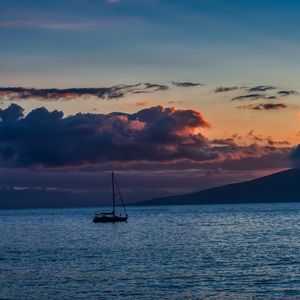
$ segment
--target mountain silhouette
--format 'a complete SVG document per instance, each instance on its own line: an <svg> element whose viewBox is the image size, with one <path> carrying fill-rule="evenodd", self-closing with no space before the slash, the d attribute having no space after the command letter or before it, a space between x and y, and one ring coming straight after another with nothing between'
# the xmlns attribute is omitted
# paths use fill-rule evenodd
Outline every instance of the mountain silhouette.
<svg viewBox="0 0 300 300"><path fill-rule="evenodd" d="M300 202L300 169L292 169L284 171L252 180L240 183L231 184L219 187L204 190L193 193L175 196L171 196L135 203L132 205L179 205L202 204L224 204L247 203L262 203L285 202Z"/></svg>

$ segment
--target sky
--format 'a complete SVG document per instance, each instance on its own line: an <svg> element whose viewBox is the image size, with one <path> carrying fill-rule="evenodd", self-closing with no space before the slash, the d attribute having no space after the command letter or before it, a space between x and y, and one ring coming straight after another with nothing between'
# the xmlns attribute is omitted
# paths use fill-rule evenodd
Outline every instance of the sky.
<svg viewBox="0 0 300 300"><path fill-rule="evenodd" d="M298 155L297 146L300 141L299 73L300 65L300 2L295 0L115 0L0 0L0 109L0 185L18 190L36 189L98 195L101 204L105 181L111 171L117 172L128 201L144 200L160 196L179 194L253 178L297 166Z"/></svg>

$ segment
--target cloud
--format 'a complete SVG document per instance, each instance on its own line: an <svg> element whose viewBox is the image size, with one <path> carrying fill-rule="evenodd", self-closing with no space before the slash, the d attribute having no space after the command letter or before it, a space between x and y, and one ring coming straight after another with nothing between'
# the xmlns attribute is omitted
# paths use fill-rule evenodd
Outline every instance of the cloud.
<svg viewBox="0 0 300 300"><path fill-rule="evenodd" d="M293 90L282 90L277 93L277 94L284 97L292 95L298 94L298 92Z"/></svg>
<svg viewBox="0 0 300 300"><path fill-rule="evenodd" d="M231 100L236 101L251 100L268 99L270 99L264 94L257 93L255 94L250 94L238 96L232 98Z"/></svg>
<svg viewBox="0 0 300 300"><path fill-rule="evenodd" d="M157 161L167 161L186 158L206 159L206 154L201 152L197 148L206 144L206 139L197 131L202 128L208 128L209 124L200 112L192 110L177 110L160 106L145 109L133 114L116 113L106 114L80 114L64 117L61 111L49 111L43 107L32 110L29 114L24 117L16 114L11 118L4 117L0 123L0 161L4 164L15 166L28 166L39 165L47 167L72 166L112 161L132 161L136 160ZM2 115L7 116L10 111L15 111L17 106L13 105L6 109L1 111Z"/></svg>
<svg viewBox="0 0 300 300"><path fill-rule="evenodd" d="M218 87L214 90L216 94L217 93L226 92L233 91L239 89L239 87L237 86L234 86L230 87Z"/></svg>
<svg viewBox="0 0 300 300"><path fill-rule="evenodd" d="M296 168L300 168L300 144L299 144L295 147L294 147L290 153L290 158L292 162L294 167Z"/></svg>
<svg viewBox="0 0 300 300"><path fill-rule="evenodd" d="M94 97L100 99L114 99L121 98L128 94L149 93L153 93L159 91L164 91L168 89L168 86L164 85L147 83L137 83L139 84L125 85L127 84L118 85L110 87L90 88L75 88L59 89L55 88L41 89L18 87L0 87L0 100L4 101L6 100L11 101L33 99L43 101L43 100L47 101L70 100L81 98Z"/></svg>
<svg viewBox="0 0 300 300"><path fill-rule="evenodd" d="M204 85L200 83L186 82L176 82L172 81L172 84L178 87L193 87L198 86L202 86Z"/></svg>
<svg viewBox="0 0 300 300"><path fill-rule="evenodd" d="M262 92L266 92L272 90L277 89L276 87L269 85L260 85L252 87L240 86L220 87L217 87L215 90L216 93L233 91L238 89L245 90L245 88L247 92L250 93L258 94Z"/></svg>
<svg viewBox="0 0 300 300"><path fill-rule="evenodd" d="M259 143L270 146L289 146L291 145L290 142L289 142L285 140L278 141L274 140L271 136L265 137L262 135L258 135L254 134L254 130L251 130L248 134L248 138L249 138L255 142L255 143Z"/></svg>
<svg viewBox="0 0 300 300"><path fill-rule="evenodd" d="M284 140L280 141L273 140L270 136L269 138L268 136L267 141L270 146L287 146L291 145L291 143L287 141Z"/></svg>
<svg viewBox="0 0 300 300"><path fill-rule="evenodd" d="M260 92L265 92L270 90L274 90L278 88L275 87L270 85L260 85L258 86L247 88L247 90L249 93Z"/></svg>
<svg viewBox="0 0 300 300"><path fill-rule="evenodd" d="M94 167L110 169L116 167L146 169L155 165L162 169L175 168L192 168L197 165L200 169L201 164L211 164L211 168L222 161L230 161L248 158L258 158L276 154L277 160L279 155L285 155L288 148L284 147L277 148L274 141L272 146L255 144L239 145L235 142L239 137L235 135L229 138L210 140L201 133L203 129L211 127L201 112L193 110L181 110L159 106L144 109L132 114L121 113L117 112L108 114L82 113L66 116L60 111L49 111L43 107L34 109L24 117L21 106L13 104L7 108L0 111L0 163L3 168L15 168L24 167L49 169L54 168L85 168Z"/></svg>
<svg viewBox="0 0 300 300"><path fill-rule="evenodd" d="M150 93L158 91L164 91L169 89L169 87L165 85L159 84L143 83L145 84L138 84L138 88L131 91L129 87L129 92L136 93ZM126 91L126 87L125 85L125 89Z"/></svg>
<svg viewBox="0 0 300 300"><path fill-rule="evenodd" d="M61 101L74 100L80 98L86 99L93 97L99 99L118 99L133 94L145 94L165 91L169 89L169 86L163 84L153 83L139 83L135 84L122 84L109 87L98 87L68 88L64 89L56 88L45 88L45 89L21 87L0 87L0 101L14 101L32 99L42 101ZM292 90L281 90L275 94L261 93L253 93L253 92L243 95L236 96L232 98L233 101L254 100L273 100L280 96L283 97L298 93ZM201 83L183 82L176 82L172 81L172 84L178 87L193 87L202 85ZM227 92L240 89L245 89L244 87L231 86L233 87L219 87L215 89L215 93ZM262 86L264 85L246 89L249 93L251 91L267 91L275 88L271 86Z"/></svg>
<svg viewBox="0 0 300 300"><path fill-rule="evenodd" d="M248 105L238 106L237 108L243 109L260 110L268 110L266 111L273 110L277 110L287 108L287 105L283 103L262 103L260 104L254 105L250 104Z"/></svg>
<svg viewBox="0 0 300 300"><path fill-rule="evenodd" d="M235 146L236 144L236 139L238 139L241 137L237 134L235 134L228 138L218 139L216 139L212 140L212 144L219 145L224 145Z"/></svg>
<svg viewBox="0 0 300 300"><path fill-rule="evenodd" d="M2 121L13 121L17 120L23 116L23 108L18 105L13 103L6 109L0 109L0 117Z"/></svg>
<svg viewBox="0 0 300 300"><path fill-rule="evenodd" d="M278 91L278 88L274 86L270 85L257 85L259 86L250 87L246 88L247 94L234 97L230 100L236 100L240 101L245 100L273 100L282 97L298 94L297 91L291 90L280 90ZM242 89L243 88L233 87L224 88L221 87L217 89L216 88L215 92L225 92L238 89ZM257 106L256 108L257 110L261 109L265 109L264 108ZM273 109L274 107L269 106L270 109ZM274 90L277 90L277 91L274 92ZM280 108L279 106L276 108Z"/></svg>
<svg viewBox="0 0 300 300"><path fill-rule="evenodd" d="M252 130L248 133L248 137L253 140L253 141L257 143L258 142L263 142L266 140L261 136L263 135L258 135L254 134L254 130Z"/></svg>
<svg viewBox="0 0 300 300"><path fill-rule="evenodd" d="M277 87L270 85L256 85L258 86L248 87L244 86L218 87L213 91L216 93L229 92L237 90L245 90L246 94L236 96L232 98L233 101L254 100L274 100L278 98L298 94L297 91L291 90L279 90L278 92L278 87ZM252 109L258 109L256 110L264 109L268 109L267 106L265 107L256 106L255 108L254 105ZM274 107L269 106L269 109L273 109ZM284 108L279 106L278 106L277 108ZM251 108L250 106L247 108Z"/></svg>

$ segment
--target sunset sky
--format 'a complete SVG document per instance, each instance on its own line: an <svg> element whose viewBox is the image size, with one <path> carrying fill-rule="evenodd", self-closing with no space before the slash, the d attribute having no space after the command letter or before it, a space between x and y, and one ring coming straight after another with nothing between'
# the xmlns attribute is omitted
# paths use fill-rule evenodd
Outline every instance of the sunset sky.
<svg viewBox="0 0 300 300"><path fill-rule="evenodd" d="M38 188L79 193L90 192L101 195L109 171L114 170L119 174L121 184L129 201L144 200L159 196L178 194L257 177L295 166L295 148L300 142L300 58L300 2L295 0L65 0L0 0L0 103L0 156L1 170L0 185L23 189Z"/></svg>

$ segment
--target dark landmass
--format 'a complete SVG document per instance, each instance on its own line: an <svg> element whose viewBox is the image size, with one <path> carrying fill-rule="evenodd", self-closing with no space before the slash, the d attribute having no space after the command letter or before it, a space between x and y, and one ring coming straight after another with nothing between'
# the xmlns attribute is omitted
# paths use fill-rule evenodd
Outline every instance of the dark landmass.
<svg viewBox="0 0 300 300"><path fill-rule="evenodd" d="M300 202L300 169L289 169L291 170L284 171L249 181L240 183L232 184L200 191L193 193L175 196L165 197L132 204L134 205L180 205L203 204L227 204L250 203L265 203L288 202Z"/></svg>
<svg viewBox="0 0 300 300"><path fill-rule="evenodd" d="M239 183L208 189L193 193L175 196L164 197L146 201L127 204L129 205L174 205L197 204L223 204L246 203L300 202L300 169L292 169L246 182ZM50 208L73 207L94 207L104 205L111 205L111 199L107 199L105 202L97 192L85 192L79 193L54 190L40 189L35 188L31 189L0 188L0 209L25 208Z"/></svg>

